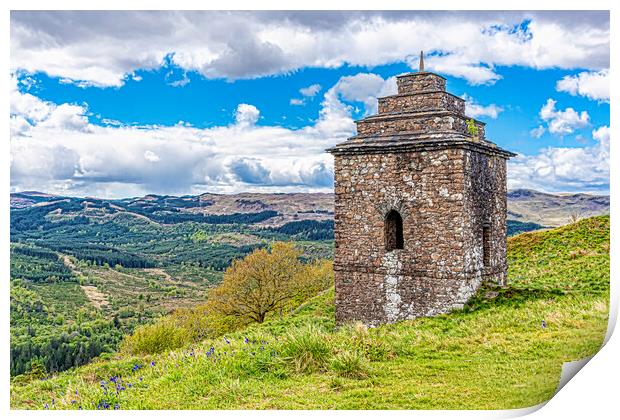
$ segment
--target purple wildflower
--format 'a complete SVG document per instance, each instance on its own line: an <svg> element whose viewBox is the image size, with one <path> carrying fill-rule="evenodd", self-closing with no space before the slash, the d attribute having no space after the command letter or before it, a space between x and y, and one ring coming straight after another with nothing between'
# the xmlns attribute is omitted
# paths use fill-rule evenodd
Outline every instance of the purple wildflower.
<svg viewBox="0 0 620 420"><path fill-rule="evenodd" d="M228 344L232 343L226 338L228 337L224 336L224 339L227 344Z"/></svg>
<svg viewBox="0 0 620 420"><path fill-rule="evenodd" d="M247 345L249 343L249 339L246 337L244 337L244 341Z"/></svg>
<svg viewBox="0 0 620 420"><path fill-rule="evenodd" d="M153 367L155 366L155 362L153 361L151 361L150 366Z"/></svg>

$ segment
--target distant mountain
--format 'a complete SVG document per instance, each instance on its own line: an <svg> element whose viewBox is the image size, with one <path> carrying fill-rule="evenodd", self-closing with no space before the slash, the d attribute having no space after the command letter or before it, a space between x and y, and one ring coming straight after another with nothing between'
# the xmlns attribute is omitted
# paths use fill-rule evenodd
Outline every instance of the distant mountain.
<svg viewBox="0 0 620 420"><path fill-rule="evenodd" d="M333 193L255 193L217 194L207 193L195 196L174 196L150 194L143 197L114 200L106 200L95 198L71 198L31 191L11 194L11 208L15 209L36 206L43 206L64 202L74 204L55 211L57 216L70 214L92 217L104 217L117 213L123 213L157 223L167 224L188 221L225 222L225 216L237 215L230 220L264 226L281 226L289 222L301 220L331 220L334 213ZM543 226L551 227L564 225L576 219L610 213L610 196L583 194L552 194L526 189L508 191L508 219L523 223L532 223Z"/></svg>
<svg viewBox="0 0 620 420"><path fill-rule="evenodd" d="M552 194L526 189L516 189L508 192L508 219L538 224L550 227L554 227L564 225L578 219L600 215L609 214L610 208L610 196L594 195L580 193L576 194Z"/></svg>

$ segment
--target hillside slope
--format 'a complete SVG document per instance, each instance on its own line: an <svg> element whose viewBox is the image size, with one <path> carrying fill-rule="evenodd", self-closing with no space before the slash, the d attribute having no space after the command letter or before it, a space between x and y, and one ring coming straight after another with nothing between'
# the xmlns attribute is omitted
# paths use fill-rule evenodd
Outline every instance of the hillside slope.
<svg viewBox="0 0 620 420"><path fill-rule="evenodd" d="M482 291L465 309L443 316L407 321L368 330L358 325L334 330L333 290L311 300L291 315L176 351L143 357L117 356L111 360L103 360L42 380L14 379L11 385L11 408L98 409L257 409L504 409L531 406L549 399L557 386L562 363L592 355L600 348L607 326L609 292L609 217L595 217L558 229L520 235L509 240L509 287Z"/></svg>

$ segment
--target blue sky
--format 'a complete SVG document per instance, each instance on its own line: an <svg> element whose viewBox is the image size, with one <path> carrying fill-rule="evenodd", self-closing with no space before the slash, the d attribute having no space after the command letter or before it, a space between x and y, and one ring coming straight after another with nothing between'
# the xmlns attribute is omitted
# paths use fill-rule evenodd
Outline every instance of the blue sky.
<svg viewBox="0 0 620 420"><path fill-rule="evenodd" d="M280 14L236 12L218 17L239 29L238 37L204 33L198 29L213 16L192 16L189 26L185 15L166 12L158 14L87 12L81 14L57 12L13 12L11 19L12 42L11 69L13 84L11 95L11 190L37 189L59 194L115 197L153 193L184 194L205 192L272 191L330 191L334 163L322 150L354 134L354 120L376 112L376 97L394 93L394 77L417 67L417 51L427 50L427 68L447 77L447 90L468 100L468 114L487 123L487 138L520 155L509 163L509 187L565 192L578 191L607 193L609 189L609 23L607 13L580 14L478 13L339 14L331 12ZM439 40L425 41L424 32L447 20L454 27ZM570 39L576 27L581 35Z"/></svg>

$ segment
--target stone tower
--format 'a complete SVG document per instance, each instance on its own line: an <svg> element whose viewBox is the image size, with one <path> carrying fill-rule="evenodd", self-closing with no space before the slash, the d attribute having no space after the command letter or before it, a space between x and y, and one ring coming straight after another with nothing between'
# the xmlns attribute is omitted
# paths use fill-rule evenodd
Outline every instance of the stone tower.
<svg viewBox="0 0 620 420"><path fill-rule="evenodd" d="M421 57L421 71L397 77L398 94L378 99L378 114L357 121L357 135L328 150L335 157L335 251L336 323L358 320L370 325L439 314L463 306L483 282L505 283L506 276L506 160L514 154L500 148L485 138L484 123L466 118L464 100L446 92L446 81L442 76L424 71Z"/></svg>

